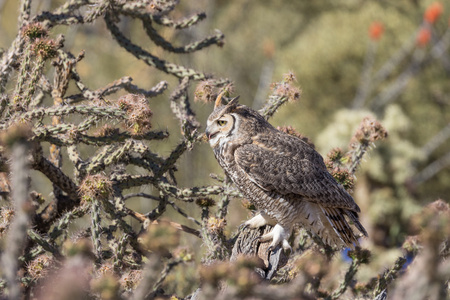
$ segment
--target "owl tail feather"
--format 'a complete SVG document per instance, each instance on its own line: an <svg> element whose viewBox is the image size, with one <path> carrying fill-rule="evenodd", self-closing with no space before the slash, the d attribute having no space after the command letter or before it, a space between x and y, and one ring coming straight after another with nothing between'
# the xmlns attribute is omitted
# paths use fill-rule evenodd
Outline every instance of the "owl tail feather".
<svg viewBox="0 0 450 300"><path fill-rule="evenodd" d="M320 206L326 218L336 234L345 246L352 248L359 245L358 238L355 234L354 231L347 221L345 216L348 216L349 220L353 223L358 230L365 235L367 235L367 233L358 220L357 215L351 214L354 212L348 212L346 209L325 207Z"/></svg>
<svg viewBox="0 0 450 300"><path fill-rule="evenodd" d="M368 233L359 221L359 219L357 213L353 211L342 209L345 214L349 217L353 224L364 236L368 237Z"/></svg>

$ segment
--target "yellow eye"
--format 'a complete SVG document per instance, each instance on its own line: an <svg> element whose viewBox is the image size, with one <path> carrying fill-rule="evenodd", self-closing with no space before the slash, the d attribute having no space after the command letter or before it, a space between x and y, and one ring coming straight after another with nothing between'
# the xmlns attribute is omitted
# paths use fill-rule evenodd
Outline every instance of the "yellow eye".
<svg viewBox="0 0 450 300"><path fill-rule="evenodd" d="M227 124L227 121L225 120L218 120L217 122L219 126L223 126Z"/></svg>

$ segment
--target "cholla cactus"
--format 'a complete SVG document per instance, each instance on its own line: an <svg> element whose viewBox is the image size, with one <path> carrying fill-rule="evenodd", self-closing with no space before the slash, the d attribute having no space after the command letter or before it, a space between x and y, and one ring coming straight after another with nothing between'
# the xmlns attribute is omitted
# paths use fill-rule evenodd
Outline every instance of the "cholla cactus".
<svg viewBox="0 0 450 300"><path fill-rule="evenodd" d="M14 215L14 209L5 206L0 209L0 235L4 235L10 225Z"/></svg>
<svg viewBox="0 0 450 300"><path fill-rule="evenodd" d="M217 183L205 186L181 187L177 182L177 166L182 156L204 140L189 97L191 88L198 81L193 100L209 104L220 94L229 98L234 91L229 80L215 78L200 71L170 62L176 54L188 54L213 45L224 46L224 35L218 31L200 40L179 47L165 38L167 29L177 32L194 26L207 17L203 12L181 19L173 19L179 0L138 1L69 0L50 11L34 13L30 0L21 0L17 37L0 58L0 182L1 190L0 227L1 266L0 271L0 298L75 299L245 299L316 298L337 299L341 297L367 299L382 296L389 287L394 297L410 296L413 292L428 297L444 295L448 265L444 260L449 254L448 206L440 200L411 220L412 233L385 271L357 277L362 265L374 262L379 254L358 248L348 253L343 262L337 252L298 228L292 238L293 252L289 255L281 251L268 252L264 245L258 245L257 238L270 230L269 226L259 229L241 228L234 234L228 209L232 198L243 198L227 178L211 175ZM399 87L381 94L374 110L386 107L386 117L378 123L376 114L362 110L340 111L319 145L337 147L328 154L326 164L332 175L349 191L355 188L355 173L364 155L375 143L387 137L386 129L401 116L393 105L388 106ZM101 87L94 88L80 68L86 53L72 54L63 37L53 34L65 26L88 26L95 21L104 22L106 31L123 50L151 69L155 77L164 75L179 82L172 88L166 80L147 87L137 86L129 76L119 78ZM283 105L301 98L294 73L290 72L272 86L272 91L260 112L268 120ZM443 7L434 4L425 14L424 32L419 32L414 47L419 45L416 60L431 45L430 26L435 26ZM143 24L143 35L158 49L140 46L125 31L121 19L135 20ZM401 272L406 260L400 251L418 257L407 277ZM178 130L158 130L155 122L178 119ZM356 105L363 105L372 91L370 84L362 85ZM289 125L278 129L296 136L314 147L311 141ZM373 44L382 38L383 28L379 24L370 31ZM138 207L131 201L133 197L152 204ZM172 111L171 117L163 116L163 104ZM375 82L393 72L387 67ZM51 194L42 185L41 178L50 183ZM409 291L410 282L417 280L421 284ZM250 211L255 208L243 199L242 205ZM391 282L398 278L399 285L392 287ZM344 148L353 134L348 151ZM440 287L433 290L427 289L427 285ZM333 142L332 138L340 139L341 144ZM398 140L395 127L392 136ZM439 271L434 275L429 266Z"/></svg>
<svg viewBox="0 0 450 300"><path fill-rule="evenodd" d="M1 157L10 156L9 147L25 144L20 158L24 164L47 177L53 187L52 199L42 202L34 191L30 195L30 204L19 204L21 209L2 207L1 235L14 236L17 241L7 246L3 256L13 263L6 281L0 281L2 292L14 298L20 294L20 287L15 278L15 271L21 267L22 292L31 293L37 281L41 282L59 273L64 274L68 263L61 262L67 258L83 257L78 264L83 271L86 260L94 259L96 272L105 275L92 281L92 293L111 299L123 292L117 280L123 274L144 268L144 256L150 254L158 258L171 240L170 248L179 245L179 239L168 240L169 231L175 238L180 230L199 236L198 230L170 221L161 225L147 225L157 221L169 205L177 208L181 215L191 218L168 197L190 202L198 198L206 199L223 191L221 187L209 187L202 189L179 189L174 182L175 164L180 156L201 139L195 129L199 126L189 105L186 92L193 80L207 80L208 76L198 71L168 62L139 47L126 37L117 25L120 18L126 16L140 20L149 39L170 53L190 53L215 44L221 46L225 37L220 32L183 47L175 47L158 33L155 24L179 29L191 27L206 17L200 13L179 21L172 20L168 15L177 5L178 1L141 2L69 1L52 11L33 14L29 0L25 0L21 3L20 30L17 38L2 58L0 65L1 119L2 140ZM169 133L152 129L152 110L149 99L163 93L169 86L164 80L149 90L133 85L131 77L124 77L96 90L89 89L77 71L78 64L84 57L84 51L77 56L62 48L64 37L53 37L49 29L68 25L87 24L100 19L104 20L111 35L125 50L150 66L182 80L171 96L171 108L183 127L184 138L167 157L158 153L148 142L166 139ZM132 194L128 189L151 184L161 193L155 200L160 204L154 209L144 215L125 206L125 199ZM70 241L69 224L84 216L91 219L91 226L78 241ZM142 247L140 234L126 221L128 215L136 219L148 230L146 247ZM27 192L29 183L26 172L20 177L23 197ZM137 166L147 172L135 174L126 171L127 166ZM228 81L211 79L207 82L214 86L225 86ZM129 93L116 100L106 99L123 90ZM158 243L153 229L165 227ZM16 197L5 190L3 197L18 203ZM54 72L51 81L43 71L45 67ZM50 142L50 156L46 158L44 149ZM92 129L103 122L103 127L94 134ZM14 87L10 95L6 94L6 85ZM69 92L69 84L73 85L79 90ZM27 234L30 239L26 245L21 244ZM83 144L91 147L87 156ZM24 245L27 253L22 257L21 249ZM63 167L63 162L72 163L72 172L69 165ZM20 186L13 181L13 192ZM166 273L156 286L160 286L164 281ZM64 295L69 295L73 289L68 289ZM189 261L183 256L180 263ZM140 292L148 293L144 286ZM6 164L2 171L9 171Z"/></svg>
<svg viewBox="0 0 450 300"><path fill-rule="evenodd" d="M148 132L151 128L151 124L150 119L153 114L145 98L141 95L136 95L130 94L120 98L117 103L118 106L121 110L125 111L128 117L125 124L132 134L144 134Z"/></svg>

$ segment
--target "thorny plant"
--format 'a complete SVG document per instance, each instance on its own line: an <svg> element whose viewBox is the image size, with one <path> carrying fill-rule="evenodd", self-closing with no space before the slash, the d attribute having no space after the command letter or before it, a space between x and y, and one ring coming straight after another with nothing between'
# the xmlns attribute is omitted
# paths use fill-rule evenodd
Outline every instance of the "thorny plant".
<svg viewBox="0 0 450 300"><path fill-rule="evenodd" d="M434 65L439 65L448 75L450 71L450 62L448 58L448 52L450 48L450 27L444 17L444 5L440 2L433 2L428 6L423 15L423 21L411 35L408 40L402 43L397 51L388 59L382 65L378 70L374 69L379 47L379 41L384 35L384 25L380 22L374 22L369 29L370 41L363 68L358 89L352 103L352 110L366 108L381 116L386 112L386 108L396 100L406 89L408 85L414 78ZM427 163L421 170L415 170L408 183L412 188L425 182L450 165L450 153L446 153L435 161ZM450 134L450 125L447 125L435 136L426 143L421 150L423 157L429 157L439 146L448 141ZM413 165L419 165L417 160Z"/></svg>
<svg viewBox="0 0 450 300"><path fill-rule="evenodd" d="M225 37L220 32L182 47L175 47L158 33L155 25L181 29L193 26L206 17L203 12L176 22L168 16L179 2L175 0L142 1L76 0L68 1L55 10L31 15L31 0L22 0L19 21L20 31L10 48L3 53L0 64L1 195L4 200L1 208L0 237L6 240L1 253L0 294L3 299L14 299L34 297L45 299L153 299L160 296L175 299L234 299L317 298L336 299L349 290L361 298L383 297L387 287L399 274L406 260L401 256L391 268L366 283L355 282L354 277L360 266L370 262L370 251L358 248L348 254L352 261L340 284L333 286L327 278L335 251L301 230L297 236L294 251L288 258L278 251L276 259L263 257L264 245L253 242L260 231L245 229L232 238L224 234L230 198L242 198L227 179L212 175L220 184L201 187L183 188L176 184L175 165L181 155L202 141L200 126L190 106L188 90L193 81L199 81L194 99L211 102L219 91L232 92L230 82L211 78L201 72L168 62L139 47L124 35L117 24L122 16L141 20L148 38L164 50L175 53L190 53L215 44L221 46ZM167 157L155 152L150 143L166 139L170 133L152 130L152 110L148 100L167 91L168 83L162 82L148 90L135 86L130 77L121 78L97 90L90 90L77 72L77 64L83 59L84 53L75 55L64 49L64 36L52 38L51 29L55 27L91 23L95 20L103 20L112 36L119 45L144 63L179 79L179 84L169 95L170 107L178 120L183 134L182 140ZM422 246L434 255L420 255L419 266L430 264L440 270L433 282L423 281L424 285L440 282L435 295L443 295L449 268L444 269L439 258L448 255L448 205L438 201L415 220L416 232L404 247L407 252L418 254ZM328 154L326 164L333 176L349 190L354 186L354 174L364 155L374 142L387 136L386 131L375 119L364 119L356 132L347 152L337 148ZM181 234L190 234L201 240L206 251L199 272L201 281L188 296L167 295L163 288L166 280L175 267L193 261L193 255L188 249L179 247ZM273 85L273 91L260 113L268 120L285 102L299 100L300 90L294 86L295 77L291 72L280 82ZM31 170L41 172L51 183L53 188L52 199L46 199L36 191L30 191ZM126 200L139 196L157 202L156 208L144 214L127 207ZM194 228L162 218L168 206L195 224ZM201 220L197 220L178 206L176 202L184 202L201 209ZM86 228L74 235L69 229L70 223L84 217ZM130 192L130 188L151 185L160 195ZM70 175L62 165L65 152L74 172ZM310 142L291 127L284 127L279 129ZM107 97L122 90L130 93L115 101ZM129 215L141 224L139 230L134 229L126 220ZM85 158L80 150L82 145L89 145L93 151ZM413 280L403 275L397 294L407 291L401 284ZM126 166L139 166L145 173L132 174ZM50 66L54 74L52 81L47 78L44 68ZM68 95L69 83L74 83L79 92ZM44 148L49 146L49 157L44 156ZM46 99L52 99L52 106L44 105Z"/></svg>

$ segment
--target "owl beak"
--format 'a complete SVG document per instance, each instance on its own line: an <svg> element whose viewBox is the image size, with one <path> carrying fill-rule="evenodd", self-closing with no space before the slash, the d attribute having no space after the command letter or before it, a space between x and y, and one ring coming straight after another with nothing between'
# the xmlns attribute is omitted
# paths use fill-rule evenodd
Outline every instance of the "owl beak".
<svg viewBox="0 0 450 300"><path fill-rule="evenodd" d="M217 135L218 131L212 133L207 130L206 129L205 134L209 141L211 139L216 135Z"/></svg>

